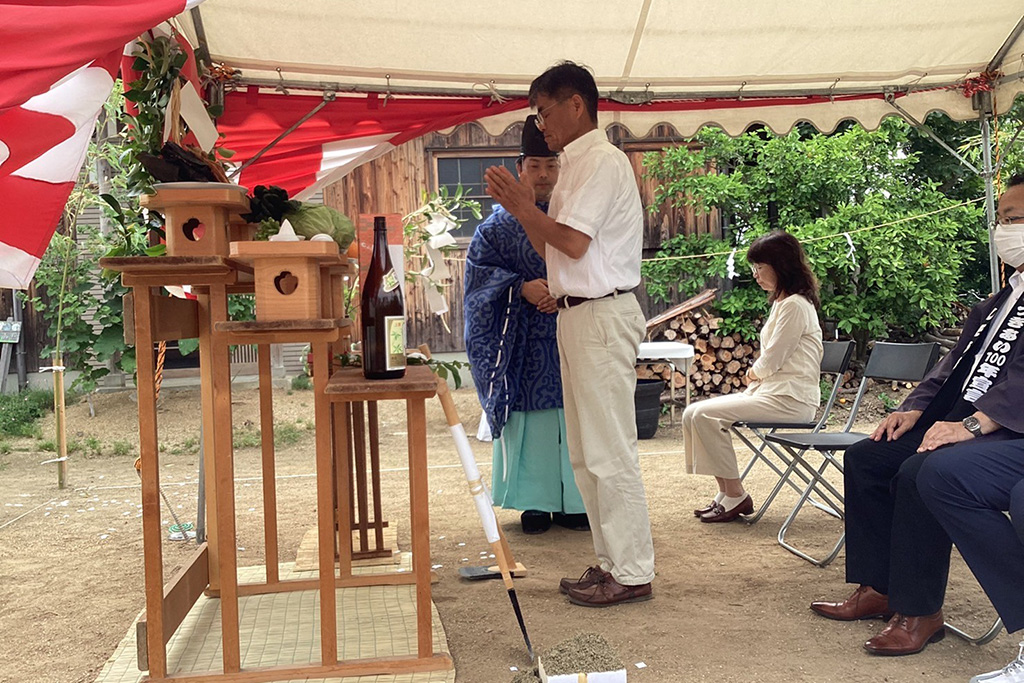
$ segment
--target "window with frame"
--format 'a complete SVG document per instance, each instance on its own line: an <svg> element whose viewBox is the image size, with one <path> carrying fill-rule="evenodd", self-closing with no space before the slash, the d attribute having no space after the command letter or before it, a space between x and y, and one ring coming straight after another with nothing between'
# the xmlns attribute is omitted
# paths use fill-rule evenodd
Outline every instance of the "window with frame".
<svg viewBox="0 0 1024 683"><path fill-rule="evenodd" d="M487 156L470 153L443 155L439 154L435 156L435 167L438 191L442 187L447 188L449 194L453 194L461 184L464 196L480 203L482 219L477 220L468 209L460 209L457 213L458 217L465 219L458 230L452 232L454 237L467 241L471 238L478 224L492 213L494 201L485 191L484 171L491 166L506 166L515 176L516 172L515 164L518 157L510 155L497 155L492 152Z"/></svg>

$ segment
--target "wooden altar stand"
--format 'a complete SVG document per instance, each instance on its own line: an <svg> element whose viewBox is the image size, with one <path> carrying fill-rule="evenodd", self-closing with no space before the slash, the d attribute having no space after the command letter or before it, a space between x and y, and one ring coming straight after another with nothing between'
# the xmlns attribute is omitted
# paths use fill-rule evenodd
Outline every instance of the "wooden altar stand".
<svg viewBox="0 0 1024 683"><path fill-rule="evenodd" d="M319 267L319 317L288 320L275 315L244 323L228 319L227 294L261 292L260 265L247 247L257 243L232 243L232 255L102 258L102 267L121 272L124 284L130 288L133 328L137 359L146 605L146 613L137 630L140 669L149 669L148 680L235 683L418 672L453 668L449 654L433 651L431 610L425 400L435 394L434 378L428 368L411 368L403 380L365 381L359 369L334 369L332 359L347 348L351 322L344 317L343 279L352 273L335 248L302 252ZM160 503L154 342L197 337L199 341L208 540L169 584L164 581ZM319 577L282 579L279 572L270 363L270 343L310 343L313 356ZM352 555L381 549L380 483L375 418L368 431L373 518L368 513L366 465L350 415L366 402L374 419L377 400L406 400L408 418L413 571L387 574L352 573ZM237 567L231 406L230 345L258 345L259 359L266 574L263 582L239 584ZM279 666L242 667L239 621L239 598L303 590L318 590L320 661ZM415 585L417 634L415 654L339 660L336 589L386 585ZM202 672L168 671L167 643L203 593L220 599L221 669ZM160 295L163 286L191 284L197 300L174 299ZM360 545L353 553L351 528L360 529ZM369 531L373 530L376 548L369 547ZM267 257L267 245L256 246Z"/></svg>

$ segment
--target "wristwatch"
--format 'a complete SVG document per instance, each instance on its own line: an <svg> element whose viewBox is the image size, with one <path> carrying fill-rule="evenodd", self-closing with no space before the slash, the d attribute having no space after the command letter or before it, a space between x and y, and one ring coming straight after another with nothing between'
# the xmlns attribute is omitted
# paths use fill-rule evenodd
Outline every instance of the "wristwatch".
<svg viewBox="0 0 1024 683"><path fill-rule="evenodd" d="M963 418L962 423L965 429L967 429L973 436L978 437L983 435L981 424L977 418L972 415L967 417Z"/></svg>

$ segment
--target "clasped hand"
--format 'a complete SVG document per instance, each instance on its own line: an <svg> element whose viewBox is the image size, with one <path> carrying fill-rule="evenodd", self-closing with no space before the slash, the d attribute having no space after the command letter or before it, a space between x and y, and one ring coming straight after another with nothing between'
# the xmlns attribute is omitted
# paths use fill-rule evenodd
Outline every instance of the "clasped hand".
<svg viewBox="0 0 1024 683"><path fill-rule="evenodd" d="M945 445L965 441L973 436L960 422L935 422L926 432L916 452L931 451ZM922 413L920 410L893 412L881 422L871 434L870 438L875 441L879 441L883 439L890 441L896 440L915 426Z"/></svg>
<svg viewBox="0 0 1024 683"><path fill-rule="evenodd" d="M557 309L557 302L550 294L547 279L539 278L534 280L528 281L523 283L521 291L522 297L535 306L541 313L554 313Z"/></svg>

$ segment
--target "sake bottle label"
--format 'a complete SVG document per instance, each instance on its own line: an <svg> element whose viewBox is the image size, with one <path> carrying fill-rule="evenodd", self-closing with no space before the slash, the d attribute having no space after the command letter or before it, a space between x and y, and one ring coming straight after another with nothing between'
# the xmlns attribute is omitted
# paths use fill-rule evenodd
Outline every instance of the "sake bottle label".
<svg viewBox="0 0 1024 683"><path fill-rule="evenodd" d="M405 341L405 316L385 316L384 321L386 334L387 352L386 370L394 370L406 368Z"/></svg>
<svg viewBox="0 0 1024 683"><path fill-rule="evenodd" d="M390 269L382 278L382 287L385 292L390 292L396 289L400 285L394 269Z"/></svg>

